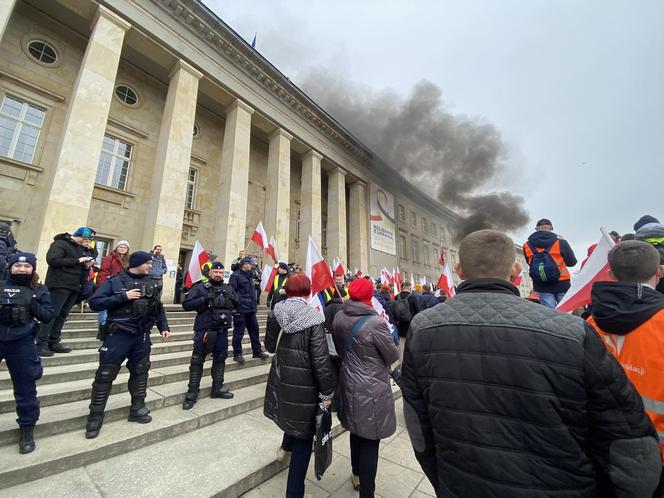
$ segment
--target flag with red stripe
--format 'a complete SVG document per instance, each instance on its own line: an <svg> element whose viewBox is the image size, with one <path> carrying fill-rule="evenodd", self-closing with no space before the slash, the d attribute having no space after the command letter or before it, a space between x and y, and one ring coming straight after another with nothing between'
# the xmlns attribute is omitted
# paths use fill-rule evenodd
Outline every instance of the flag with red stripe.
<svg viewBox="0 0 664 498"><path fill-rule="evenodd" d="M209 261L209 256L199 241L196 241L185 279L185 287L191 288L194 283L202 279L202 275L201 266Z"/></svg>
<svg viewBox="0 0 664 498"><path fill-rule="evenodd" d="M592 286L595 282L604 281L610 281L614 280L609 275L608 253L615 244L614 240L602 226L601 230L602 236L596 247L585 263L583 267L576 276L572 279L570 288L558 305L556 309L563 312L571 312L575 309L591 303L591 292Z"/></svg>
<svg viewBox="0 0 664 498"><path fill-rule="evenodd" d="M252 235L250 239L254 242L266 252L269 245L267 235L261 221L259 223Z"/></svg>

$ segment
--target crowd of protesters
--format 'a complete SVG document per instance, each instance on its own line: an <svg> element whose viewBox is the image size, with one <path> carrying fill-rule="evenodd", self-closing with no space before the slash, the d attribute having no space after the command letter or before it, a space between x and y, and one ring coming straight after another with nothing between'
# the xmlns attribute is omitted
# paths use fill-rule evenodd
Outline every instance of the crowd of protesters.
<svg viewBox="0 0 664 498"><path fill-rule="evenodd" d="M333 286L321 292L322 314L309 304L312 282L293 264L277 263L277 275L269 289L265 350L273 354L265 395L264 412L284 433L276 458L290 460L286 497L304 497L318 407L336 410L342 426L350 432L350 480L361 498L375 497L380 441L395 433L396 419L393 391L400 386L404 400L404 415L415 455L438 496L660 496L663 487L664 411L664 225L648 214L635 222L633 234L610 233L615 243L608 255L610 281L595 282L588 305L571 315L554 310L569 289L576 257L569 243L556 233L549 219L540 219L523 247L535 292L525 300L513 283L521 273L511 238L496 230L479 230L461 240L456 271L462 282L451 299L433 294L431 287L404 282L395 294L393 288L360 276L335 277ZM145 404L151 342L144 340L155 325L165 339L171 334L160 296L167 265L160 245L131 254L129 242L120 239L96 269L95 231L87 227L56 236L45 257L48 268L44 286L38 281L36 256L19 250L8 226L1 225L0 240L3 303L0 312L0 359L5 359L12 376L21 431L20 453L34 451L33 429L40 414L35 382L42 376L40 357L71 351L60 340L62 327L73 305L85 298L99 315L101 347L99 368L95 377L85 437L95 438L102 426L106 401L122 361L129 361L130 422L149 423L152 419ZM183 307L197 312L189 385L183 408L190 409L197 401L205 357L212 352L213 397L228 399L234 397L223 382L229 330L233 327L233 360L244 364L241 342L247 328L254 358L269 359L260 342L256 317L261 278L256 258L241 253L231 264L231 279L225 284L223 262L213 261L203 266L204 279L186 291Z"/></svg>

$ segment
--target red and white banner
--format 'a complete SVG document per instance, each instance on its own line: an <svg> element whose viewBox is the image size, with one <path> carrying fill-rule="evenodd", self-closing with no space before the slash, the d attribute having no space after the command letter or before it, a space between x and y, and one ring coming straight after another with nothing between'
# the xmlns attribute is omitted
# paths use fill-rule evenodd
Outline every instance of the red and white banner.
<svg viewBox="0 0 664 498"><path fill-rule="evenodd" d="M591 293L592 285L596 282L613 280L609 275L608 253L615 244L615 243L604 227L600 228L602 236L595 249L585 263L583 267L576 276L572 278L570 288L558 305L556 309L562 312L571 312L575 309L591 303Z"/></svg>
<svg viewBox="0 0 664 498"><path fill-rule="evenodd" d="M194 283L202 279L202 275L201 266L209 261L209 256L199 241L196 241L185 279L185 287L191 288Z"/></svg>
<svg viewBox="0 0 664 498"><path fill-rule="evenodd" d="M443 265L443 272L442 272L438 282L437 287L443 291L448 298L454 297L455 293L454 281L452 273L448 263L445 258L444 249L441 244L439 259L439 264Z"/></svg>
<svg viewBox="0 0 664 498"><path fill-rule="evenodd" d="M270 256L271 256L274 262L277 263L279 262L279 254L276 242L273 236L271 236L267 248L265 249L265 253Z"/></svg>
<svg viewBox="0 0 664 498"><path fill-rule="evenodd" d="M257 227L251 237L251 240L254 242L266 252L269 245L267 235L261 221Z"/></svg>
<svg viewBox="0 0 664 498"><path fill-rule="evenodd" d="M276 267L271 266L266 264L263 269L261 279L260 287L262 292L269 292L270 289L278 272Z"/></svg>
<svg viewBox="0 0 664 498"><path fill-rule="evenodd" d="M332 270L334 277L338 276L345 277L345 270L339 258L337 256L334 261L332 266Z"/></svg>
<svg viewBox="0 0 664 498"><path fill-rule="evenodd" d="M322 257L312 238L309 237L307 256L305 269L305 273L311 281L312 287L312 294L317 294L326 289L334 286L334 281L329 268L325 261Z"/></svg>

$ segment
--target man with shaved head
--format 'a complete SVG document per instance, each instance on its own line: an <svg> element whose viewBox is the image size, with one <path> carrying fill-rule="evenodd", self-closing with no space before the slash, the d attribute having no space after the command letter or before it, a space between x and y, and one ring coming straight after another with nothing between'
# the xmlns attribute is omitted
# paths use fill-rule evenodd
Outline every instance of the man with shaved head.
<svg viewBox="0 0 664 498"><path fill-rule="evenodd" d="M438 496L580 497L611 496L650 497L657 487L662 467L656 433L644 410L639 396L616 360L608 353L597 333L583 320L522 299L509 280L520 272L512 239L495 230L481 230L468 235L460 244L456 270L463 281L454 298L420 313L412 320L406 343L402 381L405 420L416 456Z"/></svg>

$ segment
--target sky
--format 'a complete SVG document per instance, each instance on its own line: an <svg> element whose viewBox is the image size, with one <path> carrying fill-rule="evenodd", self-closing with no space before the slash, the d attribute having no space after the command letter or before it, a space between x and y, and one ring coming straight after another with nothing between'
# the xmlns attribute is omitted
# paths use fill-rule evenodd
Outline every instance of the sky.
<svg viewBox="0 0 664 498"><path fill-rule="evenodd" d="M297 85L313 74L326 78L331 74L377 92L387 91L406 97L420 80L429 80L442 90L446 111L493 125L500 133L506 149L506 170L482 190L496 188L521 195L531 219L528 225L510 233L518 244L524 241L539 218L551 218L556 232L566 237L581 260L588 246L600 238L600 226L623 233L632 232L632 225L642 214L651 214L664 221L661 189L664 181L664 1L585 0L412 0L408 2L384 0L347 1L204 0L205 4L249 43L256 33L256 49Z"/></svg>

